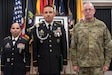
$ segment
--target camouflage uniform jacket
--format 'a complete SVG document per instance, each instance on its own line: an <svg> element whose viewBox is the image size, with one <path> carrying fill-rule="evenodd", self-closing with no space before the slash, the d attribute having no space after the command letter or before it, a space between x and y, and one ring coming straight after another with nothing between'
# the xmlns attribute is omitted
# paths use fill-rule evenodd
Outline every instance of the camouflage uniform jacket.
<svg viewBox="0 0 112 75"><path fill-rule="evenodd" d="M96 67L105 65L109 66L110 60L112 53L111 55L112 50L111 52L112 46L111 35L108 29L104 23L104 22L101 21L95 18L93 21L89 22L89 23L84 21L76 24L74 27L73 36L72 34L71 43L71 49L70 47L71 58L73 65L77 65L81 67Z"/></svg>

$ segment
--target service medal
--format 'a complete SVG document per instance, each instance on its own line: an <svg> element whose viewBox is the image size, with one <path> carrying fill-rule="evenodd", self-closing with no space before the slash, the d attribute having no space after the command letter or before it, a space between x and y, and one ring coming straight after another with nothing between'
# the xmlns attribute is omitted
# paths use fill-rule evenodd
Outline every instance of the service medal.
<svg viewBox="0 0 112 75"><path fill-rule="evenodd" d="M17 43L17 48L21 49L25 49L25 44L21 43L20 43L18 45Z"/></svg>
<svg viewBox="0 0 112 75"><path fill-rule="evenodd" d="M53 30L54 34L55 37L60 37L62 35L61 28L59 26L54 32Z"/></svg>
<svg viewBox="0 0 112 75"><path fill-rule="evenodd" d="M61 29L59 26L57 29L57 35L59 38L62 34Z"/></svg>

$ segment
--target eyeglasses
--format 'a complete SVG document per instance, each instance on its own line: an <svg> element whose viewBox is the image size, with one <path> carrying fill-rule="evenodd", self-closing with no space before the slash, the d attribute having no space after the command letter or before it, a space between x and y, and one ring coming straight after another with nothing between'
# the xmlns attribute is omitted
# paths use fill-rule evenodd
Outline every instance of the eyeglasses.
<svg viewBox="0 0 112 75"><path fill-rule="evenodd" d="M84 9L83 11L85 12L95 10L93 9Z"/></svg>

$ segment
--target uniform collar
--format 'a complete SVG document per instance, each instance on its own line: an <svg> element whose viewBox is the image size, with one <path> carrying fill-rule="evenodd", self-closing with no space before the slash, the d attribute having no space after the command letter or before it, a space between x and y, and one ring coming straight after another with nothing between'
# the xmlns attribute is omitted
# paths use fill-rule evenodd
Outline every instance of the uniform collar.
<svg viewBox="0 0 112 75"><path fill-rule="evenodd" d="M17 41L19 37L18 35L15 39L12 35L12 40L13 40Z"/></svg>
<svg viewBox="0 0 112 75"><path fill-rule="evenodd" d="M45 20L45 23L48 29L49 22L48 24ZM52 26L53 26L53 21L49 24Z"/></svg>
<svg viewBox="0 0 112 75"><path fill-rule="evenodd" d="M95 17L89 21L85 20L84 19L84 23L89 23L94 22L96 18Z"/></svg>

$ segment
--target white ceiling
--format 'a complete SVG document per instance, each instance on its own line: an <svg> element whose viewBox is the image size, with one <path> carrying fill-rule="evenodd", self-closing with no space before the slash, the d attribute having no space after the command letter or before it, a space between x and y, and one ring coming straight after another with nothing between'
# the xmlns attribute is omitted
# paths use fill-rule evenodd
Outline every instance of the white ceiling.
<svg viewBox="0 0 112 75"><path fill-rule="evenodd" d="M96 6L112 6L112 0L83 0L83 2L91 2Z"/></svg>
<svg viewBox="0 0 112 75"><path fill-rule="evenodd" d="M96 2L112 2L112 0L82 0L85 1Z"/></svg>

